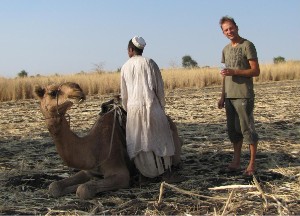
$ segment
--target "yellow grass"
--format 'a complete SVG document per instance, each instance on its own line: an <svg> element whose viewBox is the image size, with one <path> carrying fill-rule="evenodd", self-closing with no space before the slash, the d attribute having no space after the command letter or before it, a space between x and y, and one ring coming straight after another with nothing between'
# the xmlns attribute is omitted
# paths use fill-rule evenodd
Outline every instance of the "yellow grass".
<svg viewBox="0 0 300 216"><path fill-rule="evenodd" d="M8 79L0 77L0 101L16 100L33 98L33 90L35 85L39 85L44 86L52 83L75 82L79 84L87 95L101 95L109 93L119 93L120 89L120 73L114 72L116 73L82 73L78 74L61 76L35 77L31 77ZM170 90L178 88L202 88L208 86L217 85L221 85L221 78L218 68L199 68L195 69L165 69L161 71L165 86L165 90ZM261 69L261 73L259 77L255 77L254 82L282 81L281 80L300 80L300 61L289 61L281 64L264 64L260 65Z"/></svg>

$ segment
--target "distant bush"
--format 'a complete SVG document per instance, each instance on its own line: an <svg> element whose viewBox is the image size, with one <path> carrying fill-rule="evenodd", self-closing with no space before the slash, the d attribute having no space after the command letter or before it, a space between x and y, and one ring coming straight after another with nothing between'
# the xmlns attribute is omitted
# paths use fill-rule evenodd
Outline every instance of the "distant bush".
<svg viewBox="0 0 300 216"><path fill-rule="evenodd" d="M186 55L182 57L182 66L185 68L193 68L198 67L198 63L193 59L192 58L191 56L187 55Z"/></svg>
<svg viewBox="0 0 300 216"><path fill-rule="evenodd" d="M28 73L24 70L23 70L18 73L18 77L22 77L21 78L29 76L28 75Z"/></svg>
<svg viewBox="0 0 300 216"><path fill-rule="evenodd" d="M273 59L273 63L276 64L285 62L285 58L281 56L277 56L279 57L274 57Z"/></svg>

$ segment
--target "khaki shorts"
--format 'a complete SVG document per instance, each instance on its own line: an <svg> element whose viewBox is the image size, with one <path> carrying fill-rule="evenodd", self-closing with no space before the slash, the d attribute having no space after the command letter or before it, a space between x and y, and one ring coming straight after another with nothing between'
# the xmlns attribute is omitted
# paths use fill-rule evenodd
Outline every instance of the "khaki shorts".
<svg viewBox="0 0 300 216"><path fill-rule="evenodd" d="M232 143L236 143L242 140L247 144L254 144L258 142L258 135L255 130L254 123L253 113L254 105L254 98L236 99L231 99L225 98L225 107L227 119L227 126L229 138Z"/></svg>

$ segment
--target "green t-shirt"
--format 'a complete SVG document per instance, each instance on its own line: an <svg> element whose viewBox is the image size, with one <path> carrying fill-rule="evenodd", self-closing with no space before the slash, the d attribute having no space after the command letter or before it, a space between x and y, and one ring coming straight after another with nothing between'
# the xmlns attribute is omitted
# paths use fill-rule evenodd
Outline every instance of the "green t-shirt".
<svg viewBox="0 0 300 216"><path fill-rule="evenodd" d="M245 39L241 39L243 40L236 46L232 47L231 43L225 46L222 52L222 58L221 63L225 63L225 67L231 69L250 69L249 61L247 60L253 59L257 59L257 54L256 49L253 43ZM254 98L253 82L253 77L233 76L225 76L225 98Z"/></svg>

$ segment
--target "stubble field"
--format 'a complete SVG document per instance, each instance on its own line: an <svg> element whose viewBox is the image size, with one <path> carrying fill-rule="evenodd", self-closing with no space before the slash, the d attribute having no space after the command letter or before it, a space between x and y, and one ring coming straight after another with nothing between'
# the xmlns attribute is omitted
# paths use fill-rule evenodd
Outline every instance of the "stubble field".
<svg viewBox="0 0 300 216"><path fill-rule="evenodd" d="M255 85L256 98L255 113L256 128L260 138L257 157L257 172L254 177L246 177L239 173L227 173L223 171L232 158L232 147L227 137L224 110L219 110L216 105L220 94L220 87L208 87L200 89L178 89L166 93L166 111L176 123L183 142L182 154L183 166L179 173L186 177L185 181L171 185L154 182L142 187L136 186L132 188L98 194L96 198L89 200L80 200L73 194L56 199L49 196L47 189L51 182L74 174L75 170L65 166L57 154L42 117L37 100L24 100L4 102L0 103L1 124L0 137L0 214L29 215L82 215L86 214L131 215L211 215L234 214L280 215L300 215L300 116L299 112L300 98L300 81L281 81L259 84ZM92 126L100 110L100 104L110 99L111 95L89 97L85 103L73 107L69 112L70 116L71 127L78 135L84 135ZM243 146L242 165L243 169L247 164L249 157L248 146ZM225 189L216 188L225 185Z"/></svg>

